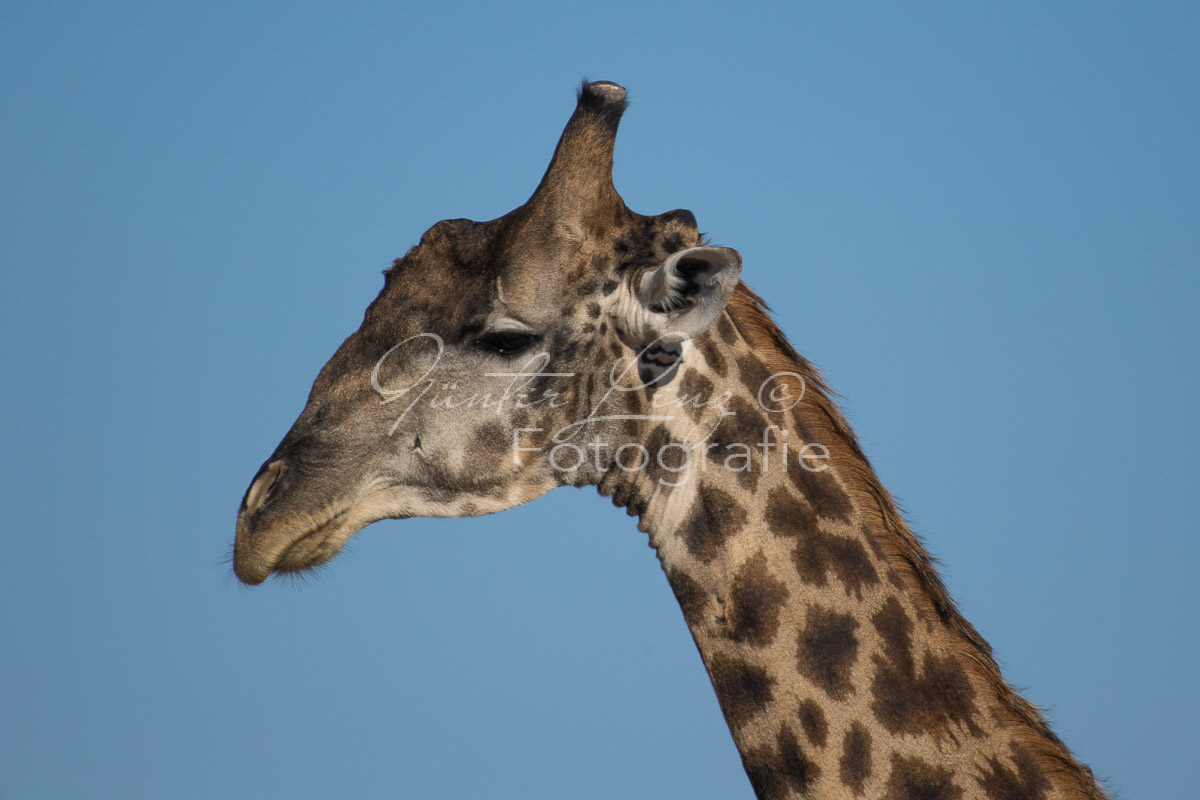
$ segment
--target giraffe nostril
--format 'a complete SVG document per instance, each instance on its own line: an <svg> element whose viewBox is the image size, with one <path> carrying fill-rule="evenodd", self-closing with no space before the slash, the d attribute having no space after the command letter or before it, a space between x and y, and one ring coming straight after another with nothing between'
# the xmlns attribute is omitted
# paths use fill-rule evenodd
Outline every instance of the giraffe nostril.
<svg viewBox="0 0 1200 800"><path fill-rule="evenodd" d="M243 501L243 507L247 513L255 513L269 501L273 490L277 485L280 477L284 470L285 461L277 460L266 465L254 480L249 488Z"/></svg>

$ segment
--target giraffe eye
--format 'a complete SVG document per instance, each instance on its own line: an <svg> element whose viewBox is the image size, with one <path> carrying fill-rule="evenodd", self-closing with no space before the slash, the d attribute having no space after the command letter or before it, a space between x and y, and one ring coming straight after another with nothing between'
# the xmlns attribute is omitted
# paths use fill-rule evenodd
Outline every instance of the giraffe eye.
<svg viewBox="0 0 1200 800"><path fill-rule="evenodd" d="M476 341L476 347L501 355L514 355L525 350L539 338L534 334L517 331L498 331L482 334Z"/></svg>

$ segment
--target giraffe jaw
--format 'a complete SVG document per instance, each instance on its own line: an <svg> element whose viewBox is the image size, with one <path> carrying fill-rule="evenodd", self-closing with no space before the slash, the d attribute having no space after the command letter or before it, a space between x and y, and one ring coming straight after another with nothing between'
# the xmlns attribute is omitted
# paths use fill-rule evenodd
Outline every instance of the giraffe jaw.
<svg viewBox="0 0 1200 800"><path fill-rule="evenodd" d="M253 484L248 494L249 506L245 502L239 511L233 557L233 568L238 579L249 585L260 585L273 573L295 573L322 565L334 558L350 538L369 525L382 519L404 519L412 517L471 517L503 511L533 499L555 487L552 483L516 487L502 495L464 493L448 501L422 490L390 479L379 478L370 481L351 499L325 505L321 509L272 518L269 511L264 519ZM263 493L270 494L269 486Z"/></svg>
<svg viewBox="0 0 1200 800"><path fill-rule="evenodd" d="M350 538L372 523L385 518L403 518L412 516L381 497L368 496L342 506L263 526L258 525L250 515L239 514L233 559L234 572L242 582L252 585L262 584L272 573L295 573L325 564L337 555Z"/></svg>
<svg viewBox="0 0 1200 800"><path fill-rule="evenodd" d="M364 526L347 526L347 511L341 511L327 522L303 534L301 538L293 543L281 554L271 571L278 573L292 573L319 566L331 560L354 534Z"/></svg>
<svg viewBox="0 0 1200 800"><path fill-rule="evenodd" d="M235 543L233 565L235 573L242 582L252 585L261 584L272 573L294 573L329 562L354 534L368 523L352 524L349 507L329 515L315 524L310 520L300 521L256 529L246 520L240 519Z"/></svg>

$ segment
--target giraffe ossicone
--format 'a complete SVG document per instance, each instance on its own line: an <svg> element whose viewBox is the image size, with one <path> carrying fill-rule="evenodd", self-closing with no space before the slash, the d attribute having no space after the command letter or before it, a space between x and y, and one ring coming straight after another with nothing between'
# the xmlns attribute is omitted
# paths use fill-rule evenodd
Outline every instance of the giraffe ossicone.
<svg viewBox="0 0 1200 800"><path fill-rule="evenodd" d="M755 793L759 798L1102 798L1104 793L1032 706L1006 685L985 642L955 608L923 548L880 483L815 368L792 348L755 294L739 281L742 260L735 250L709 244L685 209L647 217L628 209L612 184L612 158L626 91L612 82L585 83L549 166L528 202L487 223L460 219L438 222L386 272L383 288L354 332L319 372L304 410L254 478L238 510L234 571L246 584L325 563L361 528L383 518L471 516L503 511L564 485L592 485L638 519L658 557L703 660Z"/></svg>

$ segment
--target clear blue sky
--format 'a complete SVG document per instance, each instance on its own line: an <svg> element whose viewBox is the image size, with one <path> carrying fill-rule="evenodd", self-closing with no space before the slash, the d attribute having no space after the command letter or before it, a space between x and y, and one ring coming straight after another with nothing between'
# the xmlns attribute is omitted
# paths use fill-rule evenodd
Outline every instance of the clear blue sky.
<svg viewBox="0 0 1200 800"><path fill-rule="evenodd" d="M1200 11L1188 3L822 4L549 4L518 7L387 3L9 3L0 6L0 291L3 544L0 580L0 797L748 798L752 795L681 616L643 534L593 491L561 490L518 510L480 520L379 522L318 576L244 589L225 562L243 489L300 410L312 379L382 285L380 271L442 217L494 218L522 202L538 182L584 75L626 84L633 99L619 135L615 181L630 207L645 214L690 207L714 242L741 250L747 281L775 306L783 327L838 389L874 463L936 555L963 610L993 644L1009 678L1043 706L1063 738L1126 798L1188 796L1198 747L1200 531L1196 522L1200 229Z"/></svg>

